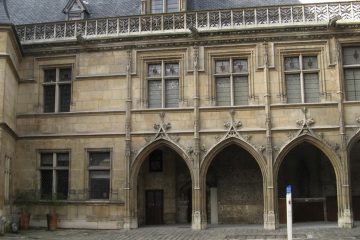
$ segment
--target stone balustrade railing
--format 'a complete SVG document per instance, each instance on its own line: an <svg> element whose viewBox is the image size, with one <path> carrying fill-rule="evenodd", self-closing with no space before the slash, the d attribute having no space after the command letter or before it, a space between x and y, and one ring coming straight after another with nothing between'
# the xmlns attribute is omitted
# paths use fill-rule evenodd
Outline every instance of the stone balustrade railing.
<svg viewBox="0 0 360 240"><path fill-rule="evenodd" d="M310 4L302 5L282 6L235 9L211 11L185 12L170 14L160 14L123 17L115 17L103 19L92 19L38 24L20 25L16 26L17 33L22 43L32 43L44 41L65 40L75 39L79 35L85 38L94 38L112 36L118 36L180 32L189 32L189 28L195 28L200 31L224 29L237 29L266 26L302 25L328 23L330 19L337 18L347 21L360 21L360 2L354 1L349 2L344 2L321 4Z"/></svg>

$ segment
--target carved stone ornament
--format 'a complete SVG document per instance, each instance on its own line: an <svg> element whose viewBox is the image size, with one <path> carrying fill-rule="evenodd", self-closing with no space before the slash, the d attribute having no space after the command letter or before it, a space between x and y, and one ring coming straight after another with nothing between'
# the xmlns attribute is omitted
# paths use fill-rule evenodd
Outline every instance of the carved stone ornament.
<svg viewBox="0 0 360 240"><path fill-rule="evenodd" d="M224 127L228 130L227 131L224 136L216 136L215 138L217 142L217 144L229 138L235 138L240 139L240 140L245 142L250 145L260 153L263 153L266 149L266 147L262 145L256 145L252 143L251 144L251 140L252 136L247 134L243 135L239 133L239 129L243 126L241 122L242 121L236 121L235 118L235 112L234 110L230 110L229 115L230 113L231 120L227 122L224 123Z"/></svg>
<svg viewBox="0 0 360 240"><path fill-rule="evenodd" d="M164 139L172 143L178 147L184 150L184 147L179 144L180 138L178 135L170 135L168 132L172 127L171 123L165 122L165 112L161 112L159 115L160 119L160 122L153 124L153 127L155 131L156 131L154 135L150 135L143 137L146 142L146 144L138 150L133 149L132 154L135 157L145 148L157 140L162 139Z"/></svg>
<svg viewBox="0 0 360 240"><path fill-rule="evenodd" d="M337 143L332 144L325 139L324 133L317 133L313 131L312 127L315 123L314 119L308 116L308 109L305 107L301 110L304 116L303 119L297 120L296 123L297 127L300 128L296 133L292 132L288 132L288 142L287 142L282 146L284 147L285 146L293 140L303 135L309 135L319 140L324 143L333 150L339 155L338 151L340 150L340 145ZM279 150L281 149L273 149L277 152L281 151Z"/></svg>

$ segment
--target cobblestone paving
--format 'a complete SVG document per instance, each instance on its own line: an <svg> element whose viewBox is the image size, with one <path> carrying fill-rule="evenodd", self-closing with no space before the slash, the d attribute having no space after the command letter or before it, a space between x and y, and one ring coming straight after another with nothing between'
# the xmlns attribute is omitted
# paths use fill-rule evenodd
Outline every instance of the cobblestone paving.
<svg viewBox="0 0 360 240"><path fill-rule="evenodd" d="M78 230L74 229L66 230L59 230L52 232L47 231L43 229L34 229L22 232L18 234L7 234L0 238L0 240L12 240L16 239L23 240L32 240L36 239L47 240L257 240L266 239L277 240L286 239L286 231L285 227L272 231L262 229L262 226L225 225L215 226L210 226L207 230L197 231L191 230L190 226L176 225L171 226L151 227L145 227L133 230ZM337 240L342 239L346 240L355 239L360 239L360 222L354 229L342 229L338 228L333 224L316 224L298 225L294 225L294 239L303 240L303 239L316 240Z"/></svg>

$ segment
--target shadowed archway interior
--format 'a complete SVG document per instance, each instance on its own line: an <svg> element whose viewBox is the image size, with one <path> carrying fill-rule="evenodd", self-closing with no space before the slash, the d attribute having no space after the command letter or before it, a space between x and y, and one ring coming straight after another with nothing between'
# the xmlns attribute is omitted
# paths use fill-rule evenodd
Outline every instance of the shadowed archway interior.
<svg viewBox="0 0 360 240"><path fill-rule="evenodd" d="M263 177L259 166L255 159L247 151L240 147L235 145L230 145L218 153L212 161L209 167L206 177L207 199L206 203L208 222L212 224L258 224L263 223Z"/></svg>
<svg viewBox="0 0 360 240"><path fill-rule="evenodd" d="M294 222L329 221L337 221L337 199L336 178L334 169L329 159L325 156L323 152L311 144L304 142L291 150L286 156L281 164L278 174L279 223L285 223L286 219L286 205L285 200L286 194L285 190L287 185L292 185L293 209L293 214Z"/></svg>
<svg viewBox="0 0 360 240"><path fill-rule="evenodd" d="M192 203L192 185L190 172L184 160L173 150L168 147L162 146L151 152L142 164L138 176L138 186L137 190L138 202L138 217L139 225L161 225L159 224L191 223Z"/></svg>
<svg viewBox="0 0 360 240"><path fill-rule="evenodd" d="M351 149L350 152L350 163L351 179L352 199L352 204L353 214L354 220L359 221L360 219L360 139L355 143L353 144Z"/></svg>

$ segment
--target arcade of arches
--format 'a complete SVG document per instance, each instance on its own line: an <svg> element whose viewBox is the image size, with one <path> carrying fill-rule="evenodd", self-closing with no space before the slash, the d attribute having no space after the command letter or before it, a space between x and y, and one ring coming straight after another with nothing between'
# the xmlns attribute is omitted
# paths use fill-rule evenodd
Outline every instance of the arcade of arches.
<svg viewBox="0 0 360 240"><path fill-rule="evenodd" d="M204 179L206 189L200 197L205 199L205 204L201 209L206 217L207 224L263 224L266 211L266 178L261 170L257 161L248 151L234 143L224 148L211 159L205 174ZM305 141L292 148L282 159L278 171L274 173L276 189L274 193L275 203L275 212L278 216L278 223L285 223L285 189L288 184L293 186L294 208L294 222L326 221L338 221L338 208L342 206L338 202L338 181L333 164L324 152L312 144ZM194 195L191 170L185 161L177 152L166 146L161 146L150 153L142 164L137 179L137 217L139 226L146 225L185 223L189 224L193 221ZM360 140L352 146L350 153L351 165L352 201L355 220L359 220L360 200Z"/></svg>

